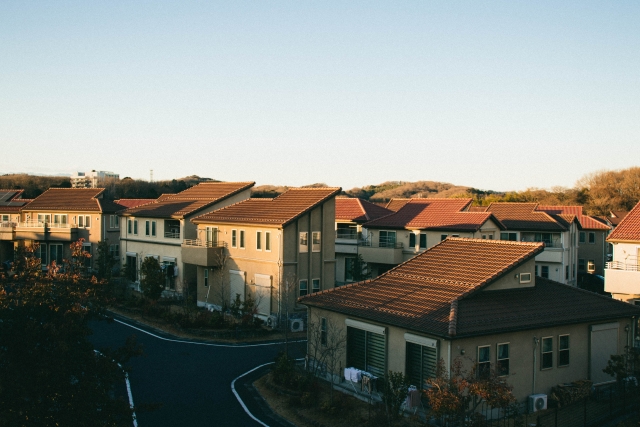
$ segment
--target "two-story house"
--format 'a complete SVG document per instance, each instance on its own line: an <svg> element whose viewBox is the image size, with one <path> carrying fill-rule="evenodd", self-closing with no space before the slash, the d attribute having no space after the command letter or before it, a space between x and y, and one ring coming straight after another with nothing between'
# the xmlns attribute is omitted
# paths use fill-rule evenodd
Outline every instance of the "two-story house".
<svg viewBox="0 0 640 427"><path fill-rule="evenodd" d="M530 395L550 392L554 385L588 378L596 384L612 381L612 377L603 372L611 355L622 354L630 339L634 321L640 314L640 308L534 275L536 257L546 250L543 243L479 239L449 238L374 279L344 286L301 297L299 302L309 307L308 318L321 325L332 325L334 334L342 330L347 339L338 366L365 372L374 377L383 378L391 371L404 373L417 388L425 388L425 379L435 376L438 360L442 360L448 371L458 357L468 370L475 362L480 373L493 369L510 384L517 399L522 402ZM342 372L333 371L334 378L342 378Z"/></svg>
<svg viewBox="0 0 640 427"><path fill-rule="evenodd" d="M122 208L112 201L103 198L104 189L98 188L83 189L79 188L50 188L20 209L20 220L14 226L14 242L19 245L30 245L37 241L39 245L38 255L44 267L54 261L58 264L71 256L70 244L84 238L83 250L93 255L86 262L87 268L94 270L98 243L105 241L117 247L120 229L116 212Z"/></svg>
<svg viewBox="0 0 640 427"><path fill-rule="evenodd" d="M611 227L588 215L584 215L582 206L547 206L539 205L535 210L544 212L554 215L575 215L578 227L578 275L586 273L590 274L603 275L608 252L606 239Z"/></svg>
<svg viewBox="0 0 640 427"><path fill-rule="evenodd" d="M8 190L0 189L0 262L10 261L13 260L15 233L16 226L20 221L20 209L32 200L26 199L22 199L23 190Z"/></svg>
<svg viewBox="0 0 640 427"><path fill-rule="evenodd" d="M635 304L640 306L640 203L638 203L612 231L607 240L613 247L613 260L605 265L605 290L611 293L614 298ZM640 341L635 343L640 347Z"/></svg>
<svg viewBox="0 0 640 427"><path fill-rule="evenodd" d="M336 229L335 243L336 261L336 285L339 286L354 281L354 273L356 266L356 258L360 255L359 250L362 239L362 225L367 222L393 213L394 212L383 207L358 198L337 197L335 202L336 204L336 221L335 225Z"/></svg>
<svg viewBox="0 0 640 427"><path fill-rule="evenodd" d="M194 266L182 262L182 240L197 240L199 236L195 225L190 222L191 218L248 199L254 182L204 182L179 193L163 195L153 202L140 204L121 212L120 243L121 262L125 267L130 280L135 283L139 281L142 262L147 257L155 257L161 265L165 274L165 296L180 295L187 284L195 284L196 271ZM128 201L119 201L125 205Z"/></svg>
<svg viewBox="0 0 640 427"><path fill-rule="evenodd" d="M506 228L500 232L500 240L532 242L544 242L544 251L536 256L536 275L563 283L576 286L578 271L578 222L575 215L569 214L550 214L546 212L536 210L538 203L515 203L503 202L490 204L485 211L492 213Z"/></svg>
<svg viewBox="0 0 640 427"><path fill-rule="evenodd" d="M371 267L374 277L403 262L449 237L462 237L492 239L497 239L504 227L491 213L466 211L473 200L469 198L415 198L413 199L395 199L390 201L386 208L398 209L395 213L364 223L362 233L362 241L358 251Z"/></svg>
<svg viewBox="0 0 640 427"><path fill-rule="evenodd" d="M229 306L238 296L244 301L249 295L257 304L258 315L265 319L273 314L277 315L304 309L295 305L296 297L335 287L334 223L335 219L335 196L340 193L341 188L292 188L274 198L252 198L192 219L198 230L199 240L183 242L183 262L197 266L197 305L218 309Z"/></svg>

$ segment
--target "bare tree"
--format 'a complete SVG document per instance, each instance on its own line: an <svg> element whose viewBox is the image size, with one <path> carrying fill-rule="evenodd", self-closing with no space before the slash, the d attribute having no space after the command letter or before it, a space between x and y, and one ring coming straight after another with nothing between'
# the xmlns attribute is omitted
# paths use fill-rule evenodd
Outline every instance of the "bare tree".
<svg viewBox="0 0 640 427"><path fill-rule="evenodd" d="M288 326L289 316L294 306L298 285L298 279L296 273L288 273L283 278L278 288L279 312L279 320L284 334L285 350L285 354L289 357L288 348Z"/></svg>
<svg viewBox="0 0 640 427"><path fill-rule="evenodd" d="M229 305L229 300L227 292L228 278L228 267L227 265L230 258L225 248L215 253L214 258L218 267L214 269L213 273L214 279L210 285L205 298L205 303L209 302L209 292L214 288L215 297L219 299L221 310L223 313Z"/></svg>
<svg viewBox="0 0 640 427"><path fill-rule="evenodd" d="M331 384L330 395L330 403L333 404L333 386L335 383L335 379L340 377L339 371L341 362L345 353L347 340L345 330L336 322L332 319L315 315L308 321L308 340L307 367L316 376L322 375Z"/></svg>

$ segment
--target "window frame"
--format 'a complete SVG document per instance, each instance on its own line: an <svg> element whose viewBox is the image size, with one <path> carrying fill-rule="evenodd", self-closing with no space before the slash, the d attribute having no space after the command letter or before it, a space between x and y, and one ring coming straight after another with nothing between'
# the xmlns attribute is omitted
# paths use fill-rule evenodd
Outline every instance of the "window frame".
<svg viewBox="0 0 640 427"><path fill-rule="evenodd" d="M237 248L237 229L232 229L231 232L231 247L233 248Z"/></svg>
<svg viewBox="0 0 640 427"><path fill-rule="evenodd" d="M91 228L91 216L89 215L85 215L85 223L84 228Z"/></svg>
<svg viewBox="0 0 640 427"><path fill-rule="evenodd" d="M491 371L491 345L477 346L476 358L477 376L480 378L485 378L489 376ZM486 360L481 360L481 350L484 350L485 348L488 352Z"/></svg>
<svg viewBox="0 0 640 427"><path fill-rule="evenodd" d="M127 234L134 234L132 233L133 227L133 220L131 219L127 219Z"/></svg>
<svg viewBox="0 0 640 427"><path fill-rule="evenodd" d="M298 293L300 297L307 295L308 295L308 280L306 279L300 279L299 282ZM303 286L303 282L304 284L304 289Z"/></svg>
<svg viewBox="0 0 640 427"><path fill-rule="evenodd" d="M319 278L315 278L310 281L312 282L311 293L319 292L321 288L321 282ZM317 283L317 287L316 285Z"/></svg>
<svg viewBox="0 0 640 427"><path fill-rule="evenodd" d="M519 283L523 284L530 283L531 283L532 279L532 277L531 273L527 272L525 273L520 273L519 276Z"/></svg>
<svg viewBox="0 0 640 427"><path fill-rule="evenodd" d="M321 252L322 245L321 232L319 231L313 231L312 234L312 252Z"/></svg>
<svg viewBox="0 0 640 427"><path fill-rule="evenodd" d="M558 359L557 363L558 368L570 366L570 334L559 334L558 337ZM562 343L562 338L567 337L566 348L563 348ZM566 353L566 363L562 363L562 356Z"/></svg>
<svg viewBox="0 0 640 427"><path fill-rule="evenodd" d="M418 246L419 250L427 249L427 241L428 241L426 233L419 233L418 238ZM424 243L423 245L423 241L424 239Z"/></svg>
<svg viewBox="0 0 640 427"><path fill-rule="evenodd" d="M588 239L587 243L590 244L596 244L596 239L595 232L588 232Z"/></svg>
<svg viewBox="0 0 640 427"><path fill-rule="evenodd" d="M238 246L240 249L244 249L246 248L245 241L245 230L241 230L243 229L239 230L239 239Z"/></svg>
<svg viewBox="0 0 640 427"><path fill-rule="evenodd" d="M416 247L416 234L412 232L410 232L409 235L409 248L411 249L415 249Z"/></svg>
<svg viewBox="0 0 640 427"><path fill-rule="evenodd" d="M203 283L204 287L208 287L209 275L209 269L207 268L205 268L203 272Z"/></svg>
<svg viewBox="0 0 640 427"><path fill-rule="evenodd" d="M541 265L540 273L540 277L547 279L549 279L549 266ZM546 277L545 275L546 273Z"/></svg>
<svg viewBox="0 0 640 427"><path fill-rule="evenodd" d="M397 235L396 231L392 230L380 230L378 234L378 246L386 248L395 248L397 243ZM392 245L389 237L393 236L393 240ZM383 240L383 234L381 233L385 233L385 237Z"/></svg>
<svg viewBox="0 0 640 427"><path fill-rule="evenodd" d="M138 221L139 220L135 219L133 221L133 235L138 235Z"/></svg>
<svg viewBox="0 0 640 427"><path fill-rule="evenodd" d="M256 231L256 250L258 251L262 251L262 231Z"/></svg>
<svg viewBox="0 0 640 427"><path fill-rule="evenodd" d="M265 231L265 249L263 249L267 252L270 252L271 250L271 240L270 238L271 232L267 231Z"/></svg>
<svg viewBox="0 0 640 427"><path fill-rule="evenodd" d="M553 369L553 336L548 336L546 337L542 337L540 343L540 355L541 353L540 362L540 370L546 370ZM549 342L551 346L550 350L545 350L545 342ZM547 359L547 361L544 360Z"/></svg>
<svg viewBox="0 0 640 427"><path fill-rule="evenodd" d="M145 236L150 236L151 227L150 224L150 220L145 220Z"/></svg>
<svg viewBox="0 0 640 427"><path fill-rule="evenodd" d="M299 241L298 239L299 247L299 252L302 253L307 253L309 248L308 239L308 232L304 231L300 232L299 233Z"/></svg>
<svg viewBox="0 0 640 427"><path fill-rule="evenodd" d="M586 264L585 259L579 258L578 261L578 272L585 271L586 271Z"/></svg>
<svg viewBox="0 0 640 427"><path fill-rule="evenodd" d="M500 235L500 240L507 241L518 241L518 239L517 232L501 232ZM506 238L503 237L506 236ZM511 238L512 236L513 238L513 239Z"/></svg>
<svg viewBox="0 0 640 427"><path fill-rule="evenodd" d="M505 342L501 343L496 343L496 372L497 376L510 376L510 342ZM500 357L500 346L506 346L507 350L507 357ZM504 368L506 362L506 373L503 373L502 369Z"/></svg>
<svg viewBox="0 0 640 427"><path fill-rule="evenodd" d="M587 262L587 270L585 270L589 273L594 273L596 269L595 260L591 259L588 259Z"/></svg>
<svg viewBox="0 0 640 427"><path fill-rule="evenodd" d="M152 220L151 223L151 237L156 237L157 235L157 230L156 221Z"/></svg>
<svg viewBox="0 0 640 427"><path fill-rule="evenodd" d="M578 243L586 243L586 232L580 230L579 235Z"/></svg>

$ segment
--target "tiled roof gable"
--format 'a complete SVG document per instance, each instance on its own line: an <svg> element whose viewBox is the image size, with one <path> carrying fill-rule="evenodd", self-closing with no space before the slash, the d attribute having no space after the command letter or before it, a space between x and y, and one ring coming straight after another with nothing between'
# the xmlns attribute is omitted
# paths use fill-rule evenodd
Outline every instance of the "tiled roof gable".
<svg viewBox="0 0 640 427"><path fill-rule="evenodd" d="M540 211L536 211L537 203L532 203L494 202L489 206L487 211L491 213L509 230L536 231L566 231L567 227L547 213Z"/></svg>
<svg viewBox="0 0 640 427"><path fill-rule="evenodd" d="M583 214L583 206L556 206L540 205L535 209L538 211L542 211L552 215L572 215L576 218L581 229L590 230L600 230L605 231L610 229L610 227L594 218ZM568 218L562 217L568 220Z"/></svg>
<svg viewBox="0 0 640 427"><path fill-rule="evenodd" d="M610 241L625 241L640 242L640 201L620 222L609 236L607 240Z"/></svg>
<svg viewBox="0 0 640 427"><path fill-rule="evenodd" d="M393 211L358 198L336 197L336 220L344 220L356 222L364 222L382 217L393 213Z"/></svg>
<svg viewBox="0 0 640 427"><path fill-rule="evenodd" d="M50 188L37 197L22 209L29 211L41 210L60 211L101 211L101 207L98 201L98 198L104 190L103 188Z"/></svg>

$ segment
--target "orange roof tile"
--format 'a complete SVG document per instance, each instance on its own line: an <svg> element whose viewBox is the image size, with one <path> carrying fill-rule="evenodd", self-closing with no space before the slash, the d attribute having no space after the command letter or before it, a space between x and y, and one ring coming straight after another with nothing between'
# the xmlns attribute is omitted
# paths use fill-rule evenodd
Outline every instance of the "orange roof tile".
<svg viewBox="0 0 640 427"><path fill-rule="evenodd" d="M101 212L102 210L98 198L104 190L103 188L50 188L37 197L22 209L25 211L45 210L52 211L94 211Z"/></svg>
<svg viewBox="0 0 640 427"><path fill-rule="evenodd" d="M552 206L540 205L535 209L538 211L542 211L554 215L574 215L582 229L591 230L600 230L605 231L612 228L594 218L583 214L583 206Z"/></svg>
<svg viewBox="0 0 640 427"><path fill-rule="evenodd" d="M342 189L338 187L305 188L291 188L274 198L252 198L218 210L197 217L191 220L195 223L238 223L261 224L283 226L292 221L304 213L338 194Z"/></svg>
<svg viewBox="0 0 640 427"><path fill-rule="evenodd" d="M366 223L365 228L402 228L444 230L478 230L487 220L491 219L501 228L500 222L489 213L461 211L470 204L471 199L448 199L426 198L409 199L396 213Z"/></svg>
<svg viewBox="0 0 640 427"><path fill-rule="evenodd" d="M610 241L621 241L640 242L640 201L620 222L606 240Z"/></svg>
<svg viewBox="0 0 640 427"><path fill-rule="evenodd" d="M470 206L468 209L469 212L487 212L488 206Z"/></svg>
<svg viewBox="0 0 640 427"><path fill-rule="evenodd" d="M536 211L537 203L523 203L501 202L499 203L493 203L489 206L487 211L493 214L499 221L503 223L507 230L538 231L566 231L568 227L552 217L547 212ZM565 217L565 222L569 219Z"/></svg>
<svg viewBox="0 0 640 427"><path fill-rule="evenodd" d="M393 198L387 203L385 207L390 210L395 211L397 211L407 203L407 202L412 199L406 198Z"/></svg>
<svg viewBox="0 0 640 427"><path fill-rule="evenodd" d="M354 198L336 197L336 220L346 220L356 222L364 222L382 217L393 213L393 211L358 198Z"/></svg>
<svg viewBox="0 0 640 427"><path fill-rule="evenodd" d="M536 277L535 287L485 292L480 291L544 250L544 244L474 239L449 238L419 255L372 280L323 291L298 298L302 304L329 310L360 318L447 338L472 336L613 318L640 315L640 308L572 287Z"/></svg>
<svg viewBox="0 0 640 427"><path fill-rule="evenodd" d="M250 188L256 183L252 182L204 182L179 193L173 194L164 194L154 202L130 208L120 214L124 216L128 216L162 218L179 218L196 213L200 210L249 188Z"/></svg>
<svg viewBox="0 0 640 427"><path fill-rule="evenodd" d="M131 208L139 206L146 204L151 203L157 200L158 199L135 199L121 198L123 199L118 199L114 202L120 205L124 207L122 208Z"/></svg>

